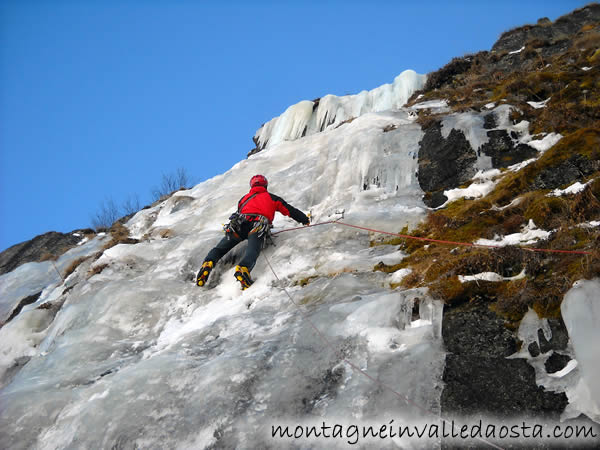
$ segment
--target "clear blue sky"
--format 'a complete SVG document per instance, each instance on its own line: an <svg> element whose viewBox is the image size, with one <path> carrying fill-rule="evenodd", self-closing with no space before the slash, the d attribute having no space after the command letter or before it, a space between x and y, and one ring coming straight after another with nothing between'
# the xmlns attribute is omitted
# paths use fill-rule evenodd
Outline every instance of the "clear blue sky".
<svg viewBox="0 0 600 450"><path fill-rule="evenodd" d="M117 204L136 193L144 204L149 203L151 189L160 183L162 175L184 166L196 183L226 171L253 148L252 137L261 124L282 113L291 104L329 94L352 94L388 83L406 68L425 74L444 66L453 57L490 49L503 31L547 17L553 20L590 2L565 0L441 1L239 1L75 1L0 0L0 250L50 230L65 232L90 226L90 219L104 199L112 198Z"/></svg>

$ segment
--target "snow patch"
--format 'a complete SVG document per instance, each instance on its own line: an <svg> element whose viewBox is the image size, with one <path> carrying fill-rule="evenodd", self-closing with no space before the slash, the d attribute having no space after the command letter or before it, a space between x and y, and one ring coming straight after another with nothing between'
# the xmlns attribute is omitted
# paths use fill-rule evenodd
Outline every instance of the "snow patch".
<svg viewBox="0 0 600 450"><path fill-rule="evenodd" d="M447 100L434 100L436 99L418 103L411 106L410 108L415 110L428 109L436 109L447 110L448 104Z"/></svg>
<svg viewBox="0 0 600 450"><path fill-rule="evenodd" d="M509 166L507 169L512 172L517 172L532 163L536 161L536 158L532 158L523 161L519 163Z"/></svg>
<svg viewBox="0 0 600 450"><path fill-rule="evenodd" d="M493 205L490 209L494 211L502 211L518 205L523 201L522 197L517 197L517 198L513 200L508 204L504 206L500 207Z"/></svg>
<svg viewBox="0 0 600 450"><path fill-rule="evenodd" d="M525 271L523 269L518 275L511 277L504 277L494 272L485 272L473 275L465 275L467 276L459 275L458 278L461 283L472 281L487 281L494 282L511 281L523 279L526 277Z"/></svg>
<svg viewBox="0 0 600 450"><path fill-rule="evenodd" d="M591 228L600 227L600 221L592 221L584 223L578 225L579 227L586 228Z"/></svg>
<svg viewBox="0 0 600 450"><path fill-rule="evenodd" d="M564 189L557 189L546 195L549 197L553 196L557 197L565 195L571 195L576 194L584 190L593 180L591 180L583 184L579 182L576 182L568 187Z"/></svg>
<svg viewBox="0 0 600 450"><path fill-rule="evenodd" d="M476 245L500 246L501 247L509 245L527 245L532 244L540 240L546 239L550 236L551 232L539 229L537 227L531 219L529 222L520 233L515 233L504 236L496 236L493 240L484 239L480 239L474 242Z"/></svg>
<svg viewBox="0 0 600 450"><path fill-rule="evenodd" d="M548 134L541 139L537 140L531 140L525 143L542 153L552 147L561 140L563 136L557 133L552 132Z"/></svg>
<svg viewBox="0 0 600 450"><path fill-rule="evenodd" d="M492 180L501 174L500 170L496 169L485 171L479 171L472 179L476 181L465 188L457 188L445 191L444 194L448 199L444 204L438 208L442 208L451 202L461 198L465 198L470 199L483 197L490 193L495 187L499 180Z"/></svg>
<svg viewBox="0 0 600 450"><path fill-rule="evenodd" d="M412 273L412 269L408 268L404 268L396 271L391 274L389 279L389 283L392 284L400 284L405 277Z"/></svg>
<svg viewBox="0 0 600 450"><path fill-rule="evenodd" d="M549 98L545 100L540 102L536 102L530 101L526 103L528 104L535 109L539 109L544 108L546 107L551 98Z"/></svg>

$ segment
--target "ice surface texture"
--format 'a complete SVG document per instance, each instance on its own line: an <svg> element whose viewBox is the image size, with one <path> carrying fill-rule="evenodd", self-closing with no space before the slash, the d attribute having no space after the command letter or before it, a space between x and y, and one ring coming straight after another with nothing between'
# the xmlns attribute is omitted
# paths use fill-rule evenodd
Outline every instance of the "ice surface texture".
<svg viewBox="0 0 600 450"><path fill-rule="evenodd" d="M330 125L334 127L349 119L358 117L366 113L398 109L404 105L413 93L424 86L426 79L426 75L420 75L411 70L406 70L396 77L393 83L383 85L370 91L363 91L359 94L343 96L327 95L321 98L316 102L305 100L291 106L280 116L269 121L258 130L255 136L255 140L259 149L275 145L287 140L294 140L306 135L311 135L322 131Z"/></svg>
<svg viewBox="0 0 600 450"><path fill-rule="evenodd" d="M275 145L235 165L231 170L135 215L126 225L140 244L122 244L105 251L99 259L80 266L63 285L62 280L44 280L51 285L32 308L46 302L65 301L54 319L52 309L24 311L1 329L0 442L10 448L126 447L163 448L257 448L277 445L269 439L270 426L285 420L292 423L316 418L329 421L384 421L438 415L444 357L440 336L441 308L425 291L400 291L389 288L400 276L372 271L381 260L394 265L404 257L396 246L369 247L370 234L332 225L281 234L253 269L254 286L242 292L231 274L244 245L217 264L206 288L197 288L192 279L206 253L222 236L221 226L247 191L249 178L259 172L268 176L270 190L306 212L312 210L315 221L328 220L340 208L353 223L395 230L419 221L426 212L416 178L416 154L422 133L406 110L365 114L345 126ZM407 398L398 397L353 370L344 358ZM276 217L276 229L296 225L289 218ZM282 280L279 284L265 262L266 255ZM314 331L309 320L328 338L331 348ZM10 288L14 293L28 284L22 279ZM285 287L301 307L292 304L281 288ZM90 276L89 268L105 267L100 273ZM413 314L413 306L419 304L421 314ZM168 229L169 239L159 237Z"/></svg>

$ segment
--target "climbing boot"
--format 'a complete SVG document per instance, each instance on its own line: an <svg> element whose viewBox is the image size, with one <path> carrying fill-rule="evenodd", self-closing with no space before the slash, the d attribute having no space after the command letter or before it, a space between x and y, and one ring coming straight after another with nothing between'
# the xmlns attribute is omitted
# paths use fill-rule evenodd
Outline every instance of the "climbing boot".
<svg viewBox="0 0 600 450"><path fill-rule="evenodd" d="M253 281L250 276L250 273L247 267L241 266L236 266L234 275L236 279L240 282L242 290L245 290L253 284Z"/></svg>
<svg viewBox="0 0 600 450"><path fill-rule="evenodd" d="M210 274L214 266L214 265L213 261L205 261L202 266L197 276L197 285L199 286L203 286L205 285Z"/></svg>

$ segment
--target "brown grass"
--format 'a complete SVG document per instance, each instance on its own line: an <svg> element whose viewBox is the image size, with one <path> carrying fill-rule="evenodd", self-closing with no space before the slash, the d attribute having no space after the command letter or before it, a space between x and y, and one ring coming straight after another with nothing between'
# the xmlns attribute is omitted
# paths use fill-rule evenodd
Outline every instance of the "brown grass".
<svg viewBox="0 0 600 450"><path fill-rule="evenodd" d="M86 261L87 257L80 257L75 260L65 269L64 276L65 279L75 271L79 265L80 265L85 261Z"/></svg>
<svg viewBox="0 0 600 450"><path fill-rule="evenodd" d="M88 277L91 277L102 272L107 266L108 268L108 264L100 264L93 266L88 272Z"/></svg>
<svg viewBox="0 0 600 450"><path fill-rule="evenodd" d="M111 248L119 244L135 244L139 242L137 239L133 239L129 237L129 230L122 224L118 222L115 222L110 229L110 233L112 238L104 247L104 250Z"/></svg>
<svg viewBox="0 0 600 450"><path fill-rule="evenodd" d="M40 257L38 261L41 262L50 261L54 261L58 260L59 256L57 255L52 255L52 254L48 252L44 252Z"/></svg>

